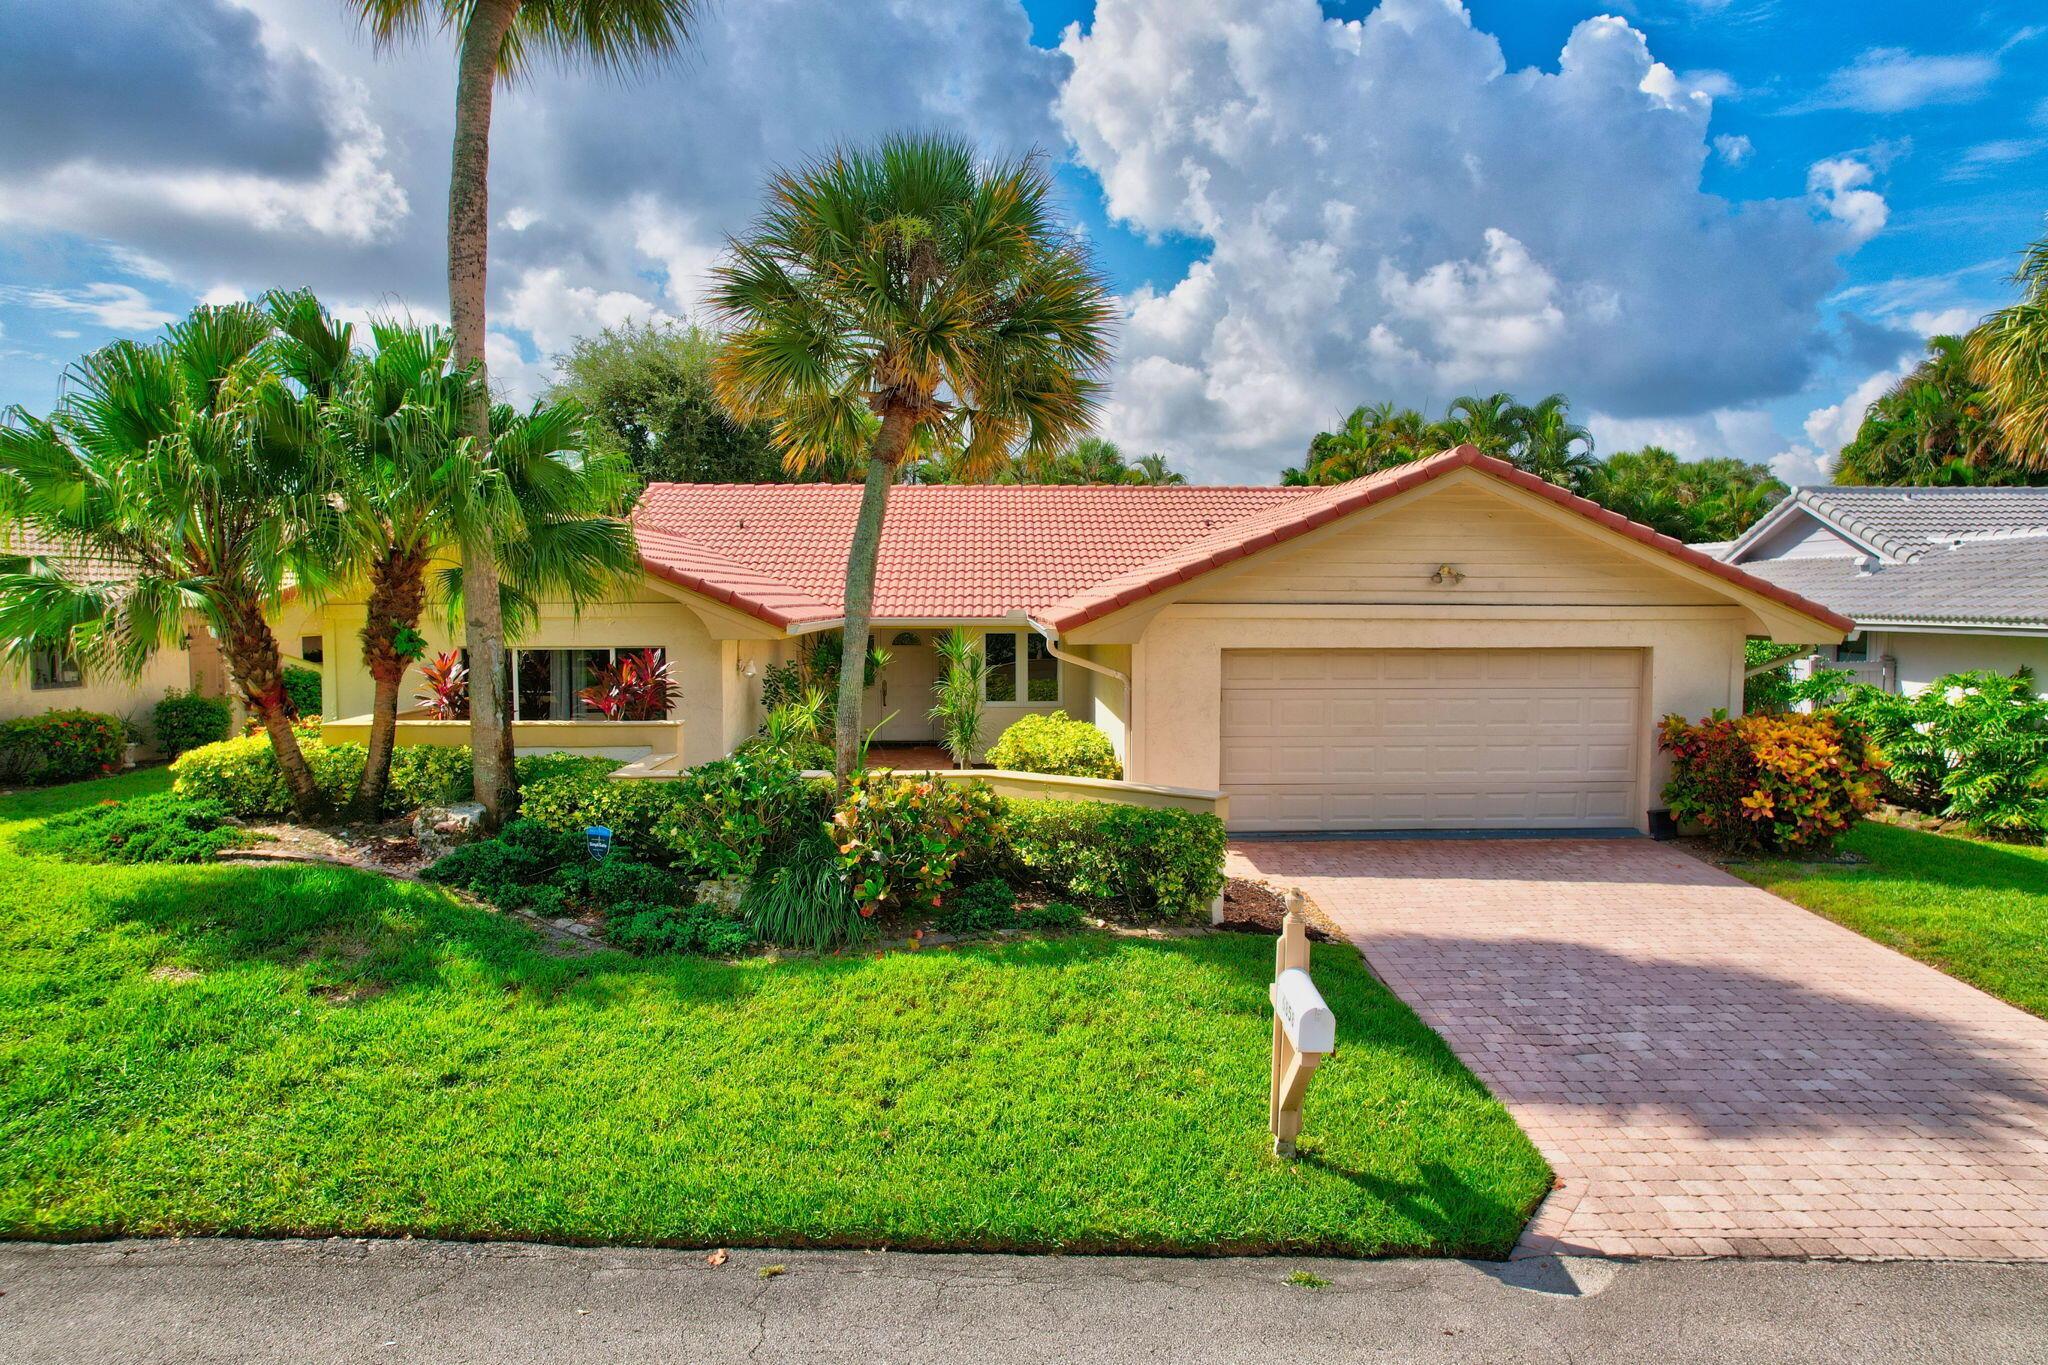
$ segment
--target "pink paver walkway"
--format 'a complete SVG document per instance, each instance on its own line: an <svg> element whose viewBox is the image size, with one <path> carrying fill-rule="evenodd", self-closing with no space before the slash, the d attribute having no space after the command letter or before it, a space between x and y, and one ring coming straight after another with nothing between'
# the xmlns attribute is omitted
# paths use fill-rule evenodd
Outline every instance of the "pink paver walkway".
<svg viewBox="0 0 2048 1365"><path fill-rule="evenodd" d="M1231 872L1304 889L1353 938L1376 970L1503 1100L1556 1170L1560 1182L1531 1223L1516 1254L1848 1256L2048 1259L2048 1023L1668 847L1647 841L1555 840L1237 843Z"/></svg>

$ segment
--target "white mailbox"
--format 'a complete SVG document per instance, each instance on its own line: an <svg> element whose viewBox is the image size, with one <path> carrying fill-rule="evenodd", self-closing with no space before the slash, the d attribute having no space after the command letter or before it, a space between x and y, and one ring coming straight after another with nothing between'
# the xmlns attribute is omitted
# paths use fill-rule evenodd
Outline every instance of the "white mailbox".
<svg viewBox="0 0 2048 1365"><path fill-rule="evenodd" d="M1289 968L1279 972L1269 989L1270 998L1277 1018L1286 1032L1288 1040L1297 1051L1308 1053L1327 1053L1334 1050L1336 1020L1307 971L1301 968Z"/></svg>
<svg viewBox="0 0 2048 1365"><path fill-rule="evenodd" d="M1276 1155L1292 1159L1297 1155L1297 1140L1303 1124L1303 1100L1312 1075L1335 1048L1335 1018L1309 975L1310 951L1304 916L1306 903L1297 887L1285 896L1287 910L1276 946L1275 976L1268 993L1274 1012L1269 1094L1269 1121Z"/></svg>

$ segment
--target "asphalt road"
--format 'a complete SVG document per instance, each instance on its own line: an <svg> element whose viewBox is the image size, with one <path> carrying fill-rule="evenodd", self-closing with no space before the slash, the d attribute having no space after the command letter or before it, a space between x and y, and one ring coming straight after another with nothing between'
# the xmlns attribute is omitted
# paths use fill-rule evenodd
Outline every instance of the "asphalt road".
<svg viewBox="0 0 2048 1365"><path fill-rule="evenodd" d="M1363 1262L1292 1258L1214 1260L735 1250L715 1268L702 1252L339 1240L286 1242L215 1240L0 1246L0 1360L11 1362L212 1361L597 1362L1102 1362L1515 1361L1626 1362L1991 1362L2048 1360L2048 1264L1523 1261L1510 1266L1450 1261ZM1288 1284L1296 1270L1329 1280L1325 1288Z"/></svg>

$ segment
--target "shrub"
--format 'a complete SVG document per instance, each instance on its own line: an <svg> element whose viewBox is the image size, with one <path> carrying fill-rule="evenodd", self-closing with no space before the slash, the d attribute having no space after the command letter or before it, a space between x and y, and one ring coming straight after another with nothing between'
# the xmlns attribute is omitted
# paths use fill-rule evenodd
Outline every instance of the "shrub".
<svg viewBox="0 0 2048 1365"><path fill-rule="evenodd" d="M460 846L422 871L423 879L460 888L503 907L517 909L560 901L560 890L554 885L558 872L565 867L577 867L589 861L582 836L552 829L532 819L520 818L507 823L495 838Z"/></svg>
<svg viewBox="0 0 2048 1365"><path fill-rule="evenodd" d="M857 941L865 935L867 921L858 913L850 878L841 863L837 847L820 833L801 840L778 866L759 868L746 890L741 906L756 934L764 940L814 950Z"/></svg>
<svg viewBox="0 0 2048 1365"><path fill-rule="evenodd" d="M872 771L858 776L852 790L832 814L833 836L852 881L859 912L866 917L885 907L937 908L961 857L993 844L1001 819L1001 802L981 784L906 779Z"/></svg>
<svg viewBox="0 0 2048 1365"><path fill-rule="evenodd" d="M1961 821L1976 832L2010 838L2038 838L2048 830L2048 701L2038 696L2032 671L2023 669L2011 676L1990 672L1967 672L1943 676L1914 696L1902 697L1867 686L1854 688L1837 709L1865 728L1888 764L1883 778L1886 794L1901 805Z"/></svg>
<svg viewBox="0 0 2048 1365"><path fill-rule="evenodd" d="M1091 723L1070 719L1063 710L1044 715L1034 714L1022 717L1008 727L986 753L986 760L996 768L1047 774L1112 779L1120 779L1123 770L1107 735Z"/></svg>
<svg viewBox="0 0 2048 1365"><path fill-rule="evenodd" d="M465 746L407 745L394 749L384 804L387 813L402 813L427 805L447 805L471 800L473 793L473 773L471 751Z"/></svg>
<svg viewBox="0 0 2048 1365"><path fill-rule="evenodd" d="M172 689L153 708L152 721L157 747L172 757L199 746L223 741L228 738L232 720L232 704L224 697L207 697L198 692Z"/></svg>
<svg viewBox="0 0 2048 1365"><path fill-rule="evenodd" d="M1007 882L995 879L984 879L956 888L948 898L941 919L942 926L950 932L969 933L1014 927L1018 921L1016 888Z"/></svg>
<svg viewBox="0 0 2048 1365"><path fill-rule="evenodd" d="M312 718L322 714L322 679L319 670L287 665L282 671L281 682L296 716Z"/></svg>
<svg viewBox="0 0 2048 1365"><path fill-rule="evenodd" d="M655 831L675 805L688 797L682 782L616 781L602 775L572 774L535 782L522 797L522 812L556 829L579 833L587 827L603 827L612 831L614 849L640 860L669 862L664 843Z"/></svg>
<svg viewBox="0 0 2048 1365"><path fill-rule="evenodd" d="M1008 861L1023 876L1083 899L1109 902L1129 914L1202 915L1223 886L1226 837L1222 822L1210 813L1172 808L1151 809L1109 802L1052 799L1006 801L1003 842Z"/></svg>
<svg viewBox="0 0 2048 1365"><path fill-rule="evenodd" d="M683 953L707 956L734 956L754 946L758 939L747 921L722 914L712 906L702 903L688 906L648 905L616 907L607 919L606 936L611 945L636 954Z"/></svg>
<svg viewBox="0 0 2048 1365"><path fill-rule="evenodd" d="M1875 804L1877 774L1881 767L1861 727L1832 713L1729 717L1719 710L1710 718L1696 724L1668 715L1660 727L1660 745L1674 756L1673 777L1663 793L1675 818L1698 824L1712 843L1736 853L1824 853Z"/></svg>
<svg viewBox="0 0 2048 1365"><path fill-rule="evenodd" d="M55 816L20 836L23 847L80 862L107 863L197 863L210 861L218 851L248 844L252 836L226 823L228 812L213 801L186 801L168 792L119 802L110 801Z"/></svg>
<svg viewBox="0 0 2048 1365"><path fill-rule="evenodd" d="M67 782L118 771L124 760L127 741L126 727L117 717L81 710L52 710L39 715L18 717L0 724L0 767L20 780L46 783Z"/></svg>
<svg viewBox="0 0 2048 1365"><path fill-rule="evenodd" d="M1021 906L1017 912L1017 922L1020 927L1035 929L1073 929L1081 927L1086 922L1086 915L1082 908L1069 902L1051 901L1042 904Z"/></svg>
<svg viewBox="0 0 2048 1365"><path fill-rule="evenodd" d="M268 736L258 733L196 748L181 755L171 764L175 792L185 799L215 801L234 815L246 818L287 815L292 806ZM318 785L335 802L345 801L359 780L366 758L364 746L352 743L326 744L309 728L301 731L301 749Z"/></svg>
<svg viewBox="0 0 2048 1365"><path fill-rule="evenodd" d="M773 866L785 859L801 839L824 824L830 784L807 779L790 758L766 749L755 749L693 768L673 783L649 784L665 787L667 805L653 831L654 844L668 860L708 878L751 877L760 866Z"/></svg>

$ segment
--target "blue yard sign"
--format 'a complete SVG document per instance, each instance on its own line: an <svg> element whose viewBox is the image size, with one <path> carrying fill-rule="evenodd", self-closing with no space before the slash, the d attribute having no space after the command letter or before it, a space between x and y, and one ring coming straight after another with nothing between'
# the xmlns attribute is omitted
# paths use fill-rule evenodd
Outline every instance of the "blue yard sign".
<svg viewBox="0 0 2048 1365"><path fill-rule="evenodd" d="M587 848L590 857L595 860L605 860L612 848L613 833L608 827L587 827L585 831Z"/></svg>

